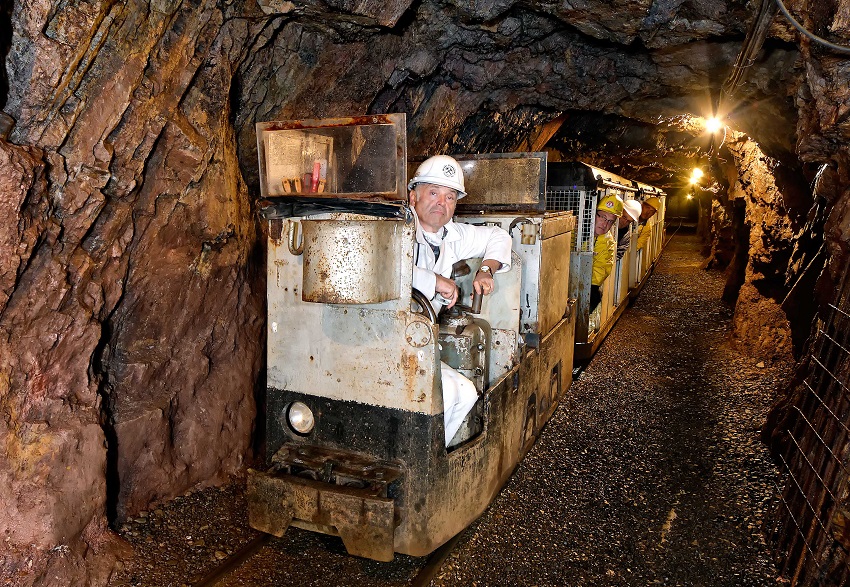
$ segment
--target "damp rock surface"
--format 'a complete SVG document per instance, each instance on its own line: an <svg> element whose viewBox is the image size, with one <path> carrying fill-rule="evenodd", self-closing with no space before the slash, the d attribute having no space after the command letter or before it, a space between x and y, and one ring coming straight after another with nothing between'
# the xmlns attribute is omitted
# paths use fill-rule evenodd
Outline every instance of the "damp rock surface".
<svg viewBox="0 0 850 587"><path fill-rule="evenodd" d="M726 587L782 585L766 544L771 508L775 507L777 471L759 437L760 427L788 366L741 355L731 337L732 308L721 301L724 278L719 272L703 270L697 238L676 233L663 254L652 278L569 390L537 442L491 507L463 533L457 546L431 584L435 586L630 586L667 585ZM243 486L238 482L221 489L208 489L180 498L123 525L121 533L133 546L136 558L111 585L189 585L259 534L248 528ZM274 538L219 585L232 586L293 583L314 586L410 585L427 560L399 555L390 564L349 557L339 539L290 528L282 539Z"/></svg>

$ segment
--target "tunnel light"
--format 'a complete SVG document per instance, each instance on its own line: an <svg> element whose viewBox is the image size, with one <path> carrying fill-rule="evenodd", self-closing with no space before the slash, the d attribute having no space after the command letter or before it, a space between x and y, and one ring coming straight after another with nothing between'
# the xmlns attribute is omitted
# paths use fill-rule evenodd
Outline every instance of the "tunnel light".
<svg viewBox="0 0 850 587"><path fill-rule="evenodd" d="M689 181L691 185L697 184L704 174L700 168L695 168L692 170L692 174Z"/></svg>
<svg viewBox="0 0 850 587"><path fill-rule="evenodd" d="M691 194L689 194L686 196L687 200L691 200L693 199L693 195Z"/></svg>
<svg viewBox="0 0 850 587"><path fill-rule="evenodd" d="M711 117L705 120L706 131L713 134L718 132L721 128L722 124L718 118L714 117Z"/></svg>

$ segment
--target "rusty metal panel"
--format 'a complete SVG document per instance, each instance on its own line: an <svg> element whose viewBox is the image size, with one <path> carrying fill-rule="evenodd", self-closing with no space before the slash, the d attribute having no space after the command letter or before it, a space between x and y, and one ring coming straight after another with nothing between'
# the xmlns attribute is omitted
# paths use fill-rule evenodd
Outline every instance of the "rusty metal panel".
<svg viewBox="0 0 850 587"><path fill-rule="evenodd" d="M398 248L398 298L373 304L337 305L306 302L302 300L303 255L293 253L283 239L270 239L268 253L267 384L271 387L325 397L430 414L442 412L441 396L433 390L439 388L437 338L436 329L427 318L410 311L413 253L413 225L396 220L372 220L381 223L395 223L401 228L392 234ZM348 215L336 215L343 221Z"/></svg>
<svg viewBox="0 0 850 587"><path fill-rule="evenodd" d="M403 227L402 222L367 220L305 220L300 221L303 231L303 281L302 300L310 302L337 304L371 304L400 298L401 273L403 268L401 234Z"/></svg>
<svg viewBox="0 0 850 587"><path fill-rule="evenodd" d="M311 529L333 533L340 536L350 554L387 562L393 559L396 521L394 500L386 497L375 496L369 490L335 485L292 475L249 471L248 494L249 523L252 527L280 537L294 521L306 522Z"/></svg>
<svg viewBox="0 0 850 587"><path fill-rule="evenodd" d="M517 365L519 360L518 335L517 330L491 329L491 349L489 355L488 372L489 376L488 387L492 386L502 377Z"/></svg>
<svg viewBox="0 0 850 587"><path fill-rule="evenodd" d="M458 214L467 214L490 213L499 210L542 212L546 205L546 165L548 154L544 152L516 152L514 153L498 153L453 155L463 169L465 188L468 196L458 201L456 210ZM414 158L409 161L408 175L412 177L420 162L420 158Z"/></svg>
<svg viewBox="0 0 850 587"><path fill-rule="evenodd" d="M458 202L457 209L459 213L472 213L482 210L491 211L500 209L536 211L545 211L546 169L547 155L544 151L537 153L508 153L455 156L463 169L467 196Z"/></svg>
<svg viewBox="0 0 850 587"><path fill-rule="evenodd" d="M266 482L265 474L249 469L246 490L248 497L248 513L250 526L265 533L279 537L283 536L293 519L293 509L285 500L280 499L276 487L272 484Z"/></svg>

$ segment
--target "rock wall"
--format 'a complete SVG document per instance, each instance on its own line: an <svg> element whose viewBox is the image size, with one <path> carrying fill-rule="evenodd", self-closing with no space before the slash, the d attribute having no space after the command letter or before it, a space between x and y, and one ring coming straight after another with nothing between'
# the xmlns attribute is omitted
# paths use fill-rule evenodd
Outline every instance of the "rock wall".
<svg viewBox="0 0 850 587"><path fill-rule="evenodd" d="M3 168L2 283L0 302L0 395L4 416L0 435L6 448L0 461L5 515L0 523L0 535L11 556L0 556L0 580L14 584L57 584L50 579L58 572L63 584L102 585L119 550L106 522L197 485L215 483L240 472L251 447L255 384L262 361L263 282L250 200L236 160L229 94L232 69L246 37L244 21L228 21L215 2L65 2L34 1L15 4L12 49L8 57L9 91L5 108L18 122L7 143L2 141Z"/></svg>
<svg viewBox="0 0 850 587"><path fill-rule="evenodd" d="M831 51L805 38L801 43L801 53L805 68L805 75L795 97L799 114L797 126L797 152L801 161L816 169L814 188L815 194L827 204L824 234L829 256L828 266L831 279L846 268L850 259L850 219L847 212L850 207L850 104L850 62L847 51L843 54ZM802 22L809 28L845 46L850 46L850 0L836 0L810 12ZM793 2L790 8L802 8L802 2Z"/></svg>
<svg viewBox="0 0 850 587"><path fill-rule="evenodd" d="M737 199L743 202L746 233L749 238L743 280L735 300L734 335L746 352L773 360L792 360L791 329L788 319L779 306L785 291L785 282L790 254L788 244L795 239L795 232L774 173L775 161L765 156L756 143L741 133L729 131L725 145L735 163L735 180L726 194L732 206Z"/></svg>

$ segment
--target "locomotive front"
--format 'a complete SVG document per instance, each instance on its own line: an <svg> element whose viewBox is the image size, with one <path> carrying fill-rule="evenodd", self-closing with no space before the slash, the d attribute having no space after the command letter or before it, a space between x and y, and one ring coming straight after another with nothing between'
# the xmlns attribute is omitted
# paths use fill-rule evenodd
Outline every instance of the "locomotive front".
<svg viewBox="0 0 850 587"><path fill-rule="evenodd" d="M269 221L268 260L268 367L266 397L267 472L250 471L248 488L250 525L280 537L290 524L340 536L350 553L379 560L392 560L397 525L414 518L404 512L417 506L417 477L429 473L411 468L409 463L428 463L427 452L443 443L441 396L433 392L438 379L437 329L430 317L411 310L413 224L406 212L404 115L389 115L346 119L258 124L258 145L264 218Z"/></svg>

